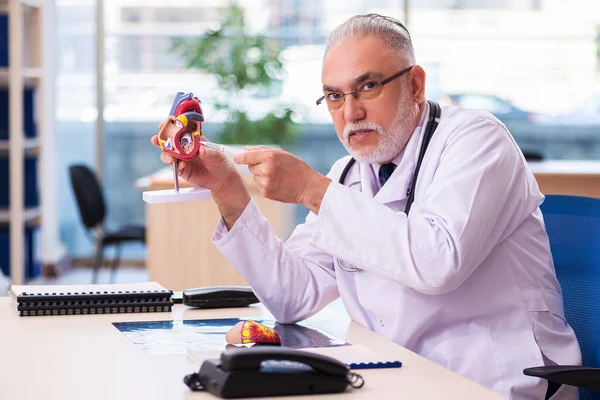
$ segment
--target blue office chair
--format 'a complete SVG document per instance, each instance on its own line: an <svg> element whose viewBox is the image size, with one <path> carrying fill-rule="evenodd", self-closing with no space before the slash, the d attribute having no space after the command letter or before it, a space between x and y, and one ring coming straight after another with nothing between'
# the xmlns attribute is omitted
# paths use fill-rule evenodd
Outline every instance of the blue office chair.
<svg viewBox="0 0 600 400"><path fill-rule="evenodd" d="M549 238L557 276L563 292L565 315L568 322L574 330L579 342L582 353L583 367L573 366L560 366L528 368L523 371L526 375L540 377L559 385L564 384L580 387L580 399L591 400L600 400L600 199L586 197L562 195L547 195L541 208Z"/></svg>

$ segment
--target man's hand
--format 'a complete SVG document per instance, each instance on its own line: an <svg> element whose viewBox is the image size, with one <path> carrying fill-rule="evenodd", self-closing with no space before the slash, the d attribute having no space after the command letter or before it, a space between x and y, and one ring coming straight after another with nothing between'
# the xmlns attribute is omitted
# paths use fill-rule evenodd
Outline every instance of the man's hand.
<svg viewBox="0 0 600 400"><path fill-rule="evenodd" d="M228 185L228 181L236 179L237 172L234 165L221 153L215 150L200 146L198 157L190 161L179 160L177 174L195 187L203 187L217 193L223 192ZM173 156L163 151L160 156L162 161L167 164L172 165L174 160ZM150 140L153 145L158 146L158 136L154 135ZM159 131L164 123L159 124ZM201 140L207 140L202 137Z"/></svg>
<svg viewBox="0 0 600 400"><path fill-rule="evenodd" d="M267 198L287 203L303 204L313 212L318 213L322 199L331 181L330 179L315 171L301 159L285 151L264 146L250 146L245 148L245 152L235 156L234 161L240 164L246 164L254 176L254 180L262 195Z"/></svg>
<svg viewBox="0 0 600 400"><path fill-rule="evenodd" d="M189 161L178 160L178 175L195 187L202 187L211 190L213 197L226 224L230 229L241 214L250 200L249 192L235 166L224 154L218 151L201 146L197 157ZM165 164L173 165L174 157L162 151L160 158ZM153 145L158 146L158 136L154 135L150 140Z"/></svg>

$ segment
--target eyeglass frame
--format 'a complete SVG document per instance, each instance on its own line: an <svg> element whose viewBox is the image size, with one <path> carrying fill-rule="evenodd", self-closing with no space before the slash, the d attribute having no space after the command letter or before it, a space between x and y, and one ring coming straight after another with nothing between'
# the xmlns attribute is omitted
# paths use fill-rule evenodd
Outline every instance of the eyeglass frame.
<svg viewBox="0 0 600 400"><path fill-rule="evenodd" d="M415 65L412 65L379 82L378 81L378 85L382 87L388 83L392 81L409 72ZM351 91L339 93L337 94L341 94L345 103L345 96L349 94L353 95L355 99L358 99L360 91L362 90L356 89ZM326 98L327 94L325 94L316 100L316 106L320 105ZM330 93L336 93L335 91Z"/></svg>

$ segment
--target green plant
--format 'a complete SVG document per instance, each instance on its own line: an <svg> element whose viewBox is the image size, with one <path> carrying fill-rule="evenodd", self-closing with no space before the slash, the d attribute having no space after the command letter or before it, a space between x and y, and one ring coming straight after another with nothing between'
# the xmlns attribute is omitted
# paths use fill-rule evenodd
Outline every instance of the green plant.
<svg viewBox="0 0 600 400"><path fill-rule="evenodd" d="M224 143L251 144L270 144L281 145L293 141L297 128L292 119L293 109L282 106L267 113L263 118L256 120L249 118L246 105L249 100L249 94L267 91L280 84L283 66L279 56L279 51L275 42L262 35L249 34L242 8L233 2L221 10L220 26L216 29L208 32L201 37L192 39L174 39L172 50L182 55L187 62L187 66L215 76L219 87L225 95L214 104L217 109L226 111L228 118L218 140Z"/></svg>

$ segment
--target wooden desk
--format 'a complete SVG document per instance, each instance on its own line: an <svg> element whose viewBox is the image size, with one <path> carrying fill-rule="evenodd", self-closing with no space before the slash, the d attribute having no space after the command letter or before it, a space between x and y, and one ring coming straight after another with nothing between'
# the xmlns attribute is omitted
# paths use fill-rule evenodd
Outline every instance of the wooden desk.
<svg viewBox="0 0 600 400"><path fill-rule="evenodd" d="M198 200L198 201L158 204L146 204L146 222L147 266L150 281L155 281L172 290L181 290L194 287L222 285L248 285L241 276L210 241L221 216L212 199ZM251 195L265 216L272 223L275 233L281 238L286 239L293 229L294 205L281 203L264 198L258 191L251 174L245 168L240 168ZM168 168L153 175L139 179L135 184L137 188L145 190L161 190L173 188L172 171ZM180 179L180 187L191 187L188 183Z"/></svg>
<svg viewBox="0 0 600 400"><path fill-rule="evenodd" d="M540 162L529 162L528 164L536 179L542 193L547 194L566 194L595 197L600 198L600 161L555 160L549 160Z"/></svg>
<svg viewBox="0 0 600 400"><path fill-rule="evenodd" d="M210 394L190 391L182 381L184 376L199 369L184 355L150 356L117 330L111 323L126 321L146 321L269 316L262 307L219 310L193 310L177 305L172 313L93 315L43 317L17 317L8 297L0 297L0 353L3 361L0 365L0 399L45 399L49 400L140 399L217 399ZM351 321L348 317L327 308L307 321L313 326L350 343L363 345L379 355L396 358L404 362L401 369L360 370L366 382L362 389L349 391L342 396L338 395L319 396L319 399L393 399L397 398L444 400L461 399L496 400L502 397L411 352Z"/></svg>

